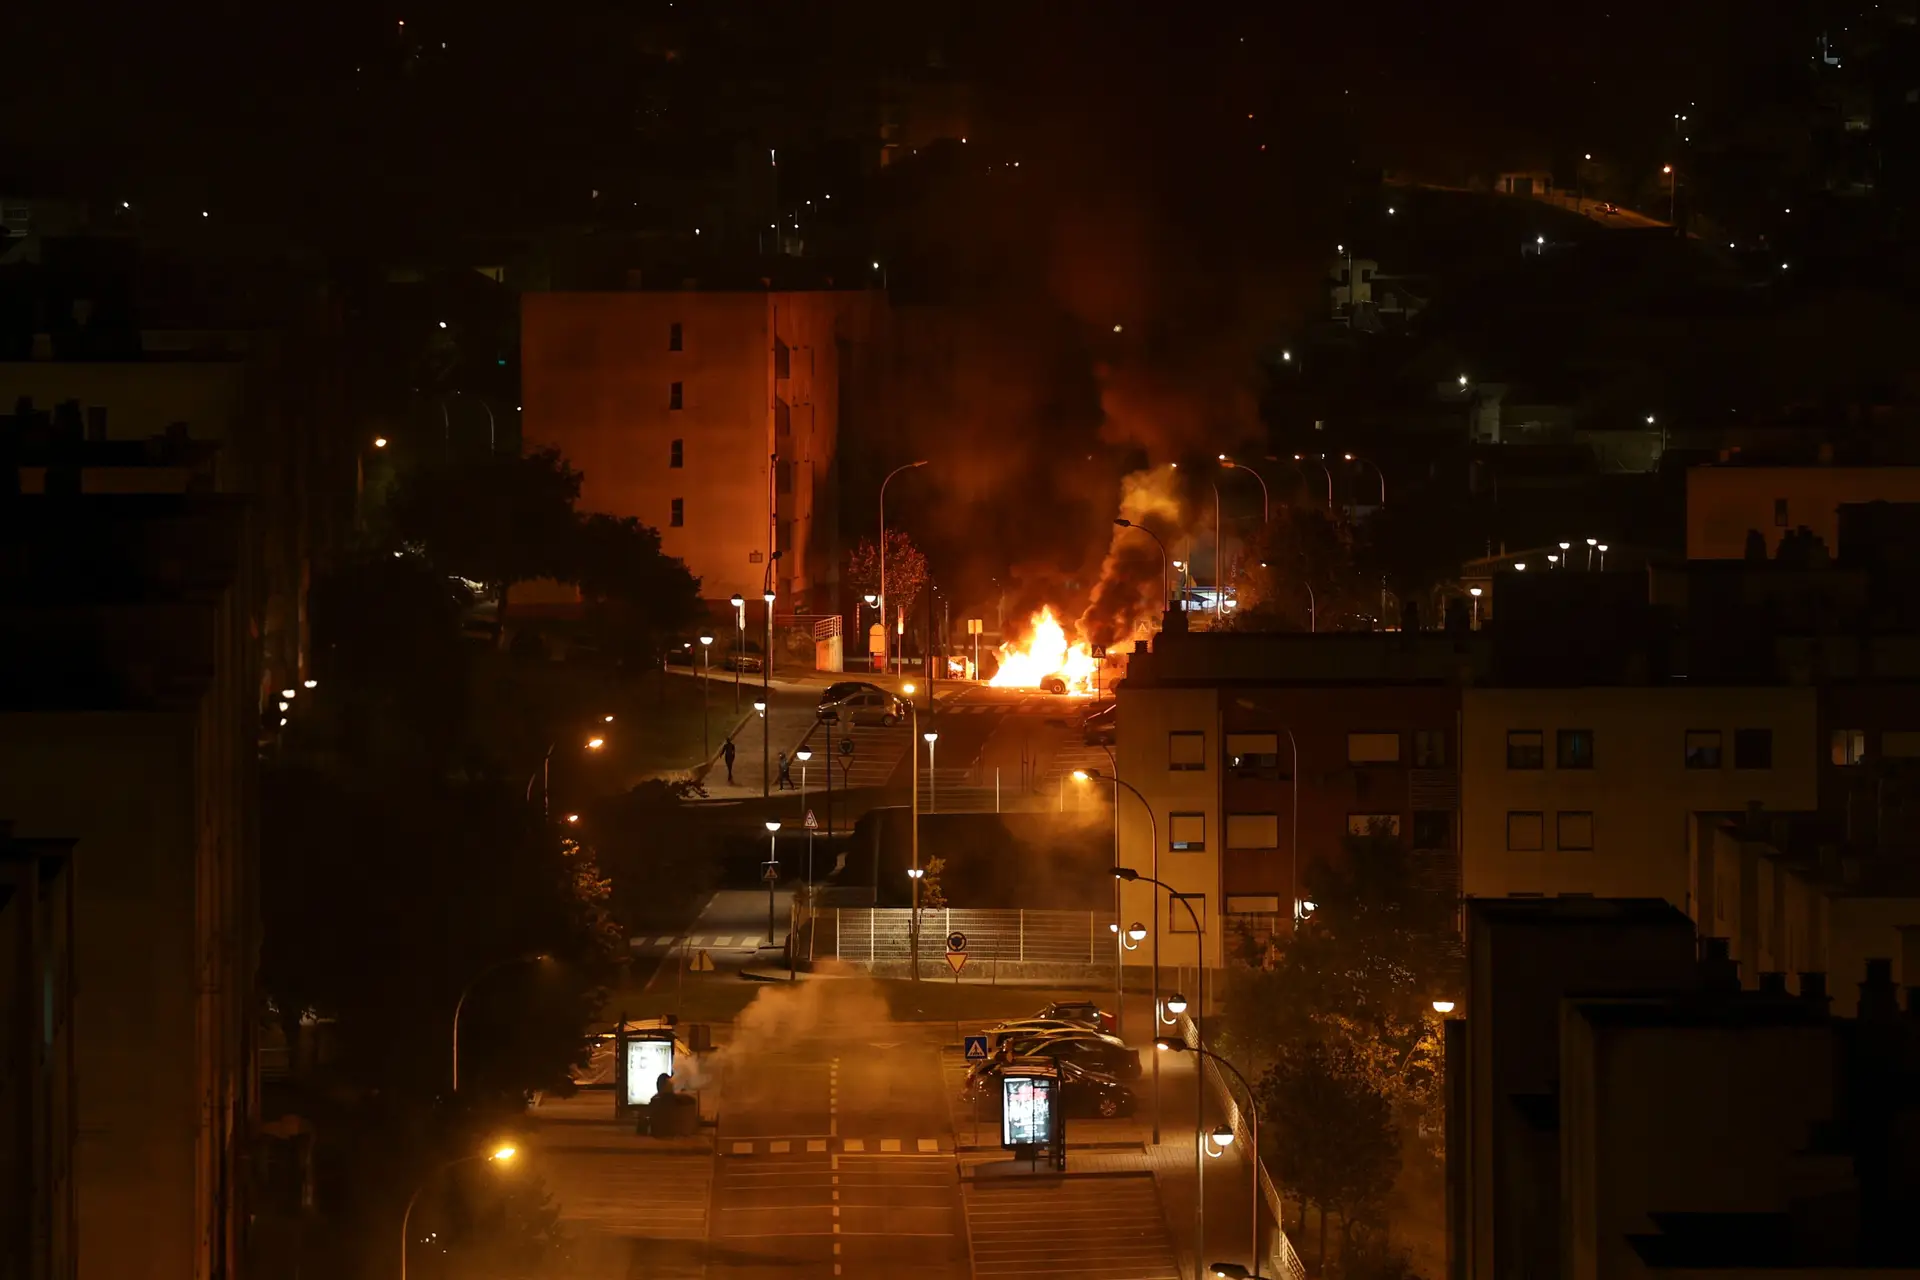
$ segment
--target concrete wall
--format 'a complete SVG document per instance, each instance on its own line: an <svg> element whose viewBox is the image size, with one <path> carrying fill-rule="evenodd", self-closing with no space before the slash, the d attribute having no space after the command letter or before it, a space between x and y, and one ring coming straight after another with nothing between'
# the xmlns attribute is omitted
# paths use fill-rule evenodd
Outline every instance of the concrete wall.
<svg viewBox="0 0 1920 1280"><path fill-rule="evenodd" d="M1605 897L1659 896L1686 910L1691 902L1688 815L1702 811L1740 812L1752 800L1779 811L1812 809L1816 793L1815 702L1811 688L1697 688L1663 686L1556 689L1467 689L1462 696L1463 890L1470 895L1590 893ZM1763 769L1733 768L1735 729L1772 729L1772 767ZM1594 735L1594 768L1556 769L1556 730L1591 729ZM1718 769L1687 769L1684 744L1689 730L1719 730L1723 761ZM1507 768L1508 733L1540 730L1546 766L1538 771ZM1557 813L1592 813L1592 850L1579 852L1556 849ZM1536 851L1508 849L1509 813L1542 813L1543 847Z"/></svg>
<svg viewBox="0 0 1920 1280"><path fill-rule="evenodd" d="M1838 552L1838 509L1840 505L1881 500L1900 502L1920 501L1920 467L1788 467L1702 466L1687 470L1687 558L1692 559L1742 559L1748 530L1758 530L1765 539L1769 555L1776 553L1781 536L1794 527L1805 526L1824 540L1829 551ZM1783 523L1777 506L1785 503Z"/></svg>

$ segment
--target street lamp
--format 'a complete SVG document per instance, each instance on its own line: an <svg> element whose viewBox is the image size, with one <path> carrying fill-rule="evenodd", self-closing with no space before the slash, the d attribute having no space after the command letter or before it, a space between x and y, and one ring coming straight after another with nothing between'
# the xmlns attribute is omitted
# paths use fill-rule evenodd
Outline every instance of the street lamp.
<svg viewBox="0 0 1920 1280"><path fill-rule="evenodd" d="M709 702L710 674L710 660L711 646L715 638L710 634L703 634L698 638L701 646L703 675L702 684L703 718L703 760L711 760Z"/></svg>
<svg viewBox="0 0 1920 1280"><path fill-rule="evenodd" d="M451 1089L457 1094L459 1087L459 1074L460 1020L465 1001L475 986L495 972L524 963L544 963L549 957L543 952L500 960L482 969L460 991L452 1017L451 1052Z"/></svg>
<svg viewBox="0 0 1920 1280"><path fill-rule="evenodd" d="M1454 1001L1445 999L1437 999L1431 1002L1432 1009L1437 1013L1443 1015L1451 1013L1456 1006Z"/></svg>
<svg viewBox="0 0 1920 1280"><path fill-rule="evenodd" d="M1097 769L1074 770L1071 776L1078 782L1102 781L1111 783L1117 791L1124 789L1138 799L1147 813L1150 829L1150 867L1157 873L1159 848L1156 817L1151 804L1137 788L1115 776L1104 775ZM1160 936L1158 927L1157 904L1155 904L1151 955L1153 1008L1156 1027L1161 1016L1160 983ZM1159 1072L1156 1057L1153 1069L1152 1100L1152 1136L1155 1146L1160 1142L1160 1107ZM1118 864L1116 850L1115 876L1122 880L1134 879L1132 872ZM1118 828L1116 809L1116 841Z"/></svg>
<svg viewBox="0 0 1920 1280"><path fill-rule="evenodd" d="M442 1163L434 1168L409 1197L404 1210L401 1230L402 1236L400 1259L400 1280L406 1280L408 1247L410 1243L410 1216L419 1195L431 1181L441 1173L458 1165L483 1161L503 1165L510 1163L517 1155L517 1148L511 1144L501 1143L488 1153L461 1157Z"/></svg>
<svg viewBox="0 0 1920 1280"><path fill-rule="evenodd" d="M1236 462L1223 452L1217 458L1224 468L1242 471L1254 477L1261 487L1263 498L1263 526L1270 521L1270 495L1266 482L1257 470Z"/></svg>
<svg viewBox="0 0 1920 1280"><path fill-rule="evenodd" d="M1603 543L1596 546L1600 554L1600 562L1599 567L1600 571L1604 572L1605 564L1605 556L1608 549L1608 545Z"/></svg>
<svg viewBox="0 0 1920 1280"><path fill-rule="evenodd" d="M381 436L375 436L372 442L375 449L384 449L388 446L389 442L388 438Z"/></svg>
<svg viewBox="0 0 1920 1280"><path fill-rule="evenodd" d="M777 878L777 835L782 825L779 820L768 819L763 823L769 834L770 850L765 877L767 883L768 901L768 946L775 945L774 920L774 895Z"/></svg>
<svg viewBox="0 0 1920 1280"><path fill-rule="evenodd" d="M1161 554L1163 571L1163 591L1162 600L1163 610L1171 595L1168 553L1164 543L1151 529L1121 516L1113 521L1115 527L1137 530L1149 536L1159 548Z"/></svg>
<svg viewBox="0 0 1920 1280"><path fill-rule="evenodd" d="M1204 1038L1198 1015L1204 1015L1206 1004L1206 967L1204 949L1204 926L1187 897L1178 894L1168 885L1151 876L1141 876L1134 868L1116 867L1113 873L1121 880L1144 880L1168 893L1171 900L1179 902L1187 912L1195 928L1199 1006L1192 1028L1196 1041ZM1199 1251L1204 1248L1204 1176L1197 1178L1195 1215L1196 1276L1200 1266ZM1196 1143L1201 1142L1204 1123L1204 1090L1196 1088ZM1177 994L1168 1001L1168 1009L1177 1015L1186 1011L1187 1002ZM1201 1154L1196 1151L1196 1171L1202 1171ZM1156 1046L1163 1038L1156 1036ZM1156 905L1156 934L1158 918Z"/></svg>
<svg viewBox="0 0 1920 1280"><path fill-rule="evenodd" d="M776 596L769 588L762 594L766 609L762 666L763 702L770 702L770 674L773 656L773 613ZM771 784L770 717L765 717L763 712L763 798L770 797ZM772 562L769 561L768 574L771 579Z"/></svg>
<svg viewBox="0 0 1920 1280"><path fill-rule="evenodd" d="M564 821L570 825L577 825L580 820L580 815L576 812L565 815Z"/></svg>
<svg viewBox="0 0 1920 1280"><path fill-rule="evenodd" d="M1379 481L1380 503L1382 507L1387 503L1386 490L1383 468L1370 460L1347 452L1342 456L1344 460L1363 466L1372 466L1375 470Z"/></svg>
<svg viewBox="0 0 1920 1280"><path fill-rule="evenodd" d="M919 954L918 949L920 918L919 913L920 881L924 873L920 865L919 848L919 775L916 742L920 736L917 726L918 709L914 697L916 686L910 682L902 685L911 718L910 751L916 758L910 762L910 863L909 876L912 881L912 895L910 925L911 973L913 981L919 981Z"/></svg>
<svg viewBox="0 0 1920 1280"><path fill-rule="evenodd" d="M605 738L598 736L587 739L584 745L588 750L599 750L603 748L605 744Z"/></svg>
<svg viewBox="0 0 1920 1280"><path fill-rule="evenodd" d="M806 884L809 904L811 904L813 833L815 824L805 820L811 816L806 803L807 777L807 766L813 755L812 750L804 745L795 750L794 757L801 765L800 798L804 824L807 832L807 861Z"/></svg>
<svg viewBox="0 0 1920 1280"><path fill-rule="evenodd" d="M1325 466L1324 455L1317 455L1312 460L1321 467L1326 480L1327 492L1327 505L1330 512L1334 504L1332 481L1330 469ZM1294 460L1298 463L1303 463L1307 460L1303 454L1294 454ZM1301 467L1302 477L1304 484L1304 467Z"/></svg>
<svg viewBox="0 0 1920 1280"><path fill-rule="evenodd" d="M744 651L745 607L744 597L737 592L729 598L735 613L736 642L734 651L735 697L736 715L740 709L741 699L741 683L740 679L741 657Z"/></svg>
<svg viewBox="0 0 1920 1280"><path fill-rule="evenodd" d="M937 731L930 730L921 735L928 747L929 812L937 812L937 777L935 761L935 749L938 737Z"/></svg>
<svg viewBox="0 0 1920 1280"><path fill-rule="evenodd" d="M886 632L886 577L887 547L885 505L886 488L895 477L904 471L924 467L929 464L923 459L896 468L883 479L879 492L879 528L880 534L877 554L880 562L878 599L877 606L881 617L883 646L887 645ZM889 648L882 648L883 671L891 654Z"/></svg>
<svg viewBox="0 0 1920 1280"><path fill-rule="evenodd" d="M1474 629L1478 629L1480 600L1484 590L1480 587L1475 586L1468 589L1472 600L1472 624Z"/></svg>

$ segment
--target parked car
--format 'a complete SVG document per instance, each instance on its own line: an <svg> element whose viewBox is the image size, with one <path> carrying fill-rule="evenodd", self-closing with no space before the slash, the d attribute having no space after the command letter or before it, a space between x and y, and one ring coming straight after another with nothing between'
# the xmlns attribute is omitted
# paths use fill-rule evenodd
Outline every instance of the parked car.
<svg viewBox="0 0 1920 1280"><path fill-rule="evenodd" d="M1117 1038L1084 1028L1042 1030L1023 1036L1010 1036L1003 1041L999 1053L1002 1059L1027 1056L1059 1058L1120 1078L1132 1079L1141 1076L1139 1053Z"/></svg>
<svg viewBox="0 0 1920 1280"><path fill-rule="evenodd" d="M887 693L879 685L864 681L841 681L830 684L823 690L818 703L818 711L824 711L856 693L873 692Z"/></svg>
<svg viewBox="0 0 1920 1280"><path fill-rule="evenodd" d="M1137 1106L1137 1097L1129 1086L1112 1077L1071 1061L1060 1062L1060 1100L1063 1111L1069 1117L1113 1118L1132 1114ZM998 1082L1011 1063L1003 1060L990 1060L974 1065L969 1071L961 1096L962 1102L972 1102L976 1097L999 1104Z"/></svg>
<svg viewBox="0 0 1920 1280"><path fill-rule="evenodd" d="M830 711L836 714L838 722L843 724L892 726L906 718L907 711L900 699L883 690L871 689L852 694L827 707L819 709L822 715Z"/></svg>
<svg viewBox="0 0 1920 1280"><path fill-rule="evenodd" d="M1043 1033L1094 1029L1087 1023L1060 1018L1036 1017L1036 1018L1008 1020L987 1029L990 1052L997 1053L1008 1040L1024 1040Z"/></svg>
<svg viewBox="0 0 1920 1280"><path fill-rule="evenodd" d="M763 669L763 659L761 655L749 652L729 653L723 666L727 670L756 673Z"/></svg>
<svg viewBox="0 0 1920 1280"><path fill-rule="evenodd" d="M1068 690L1068 685L1064 678L1057 674L1045 677L1041 682L1040 686L1045 693L1056 695L1064 695Z"/></svg>
<svg viewBox="0 0 1920 1280"><path fill-rule="evenodd" d="M1044 1007L1033 1016L1037 1020L1058 1020L1087 1026L1107 1035L1115 1034L1116 1021L1113 1015L1103 1010L1092 1000L1054 1002Z"/></svg>
<svg viewBox="0 0 1920 1280"><path fill-rule="evenodd" d="M1087 712L1082 721L1083 744L1090 746L1111 746L1117 743L1117 701Z"/></svg>

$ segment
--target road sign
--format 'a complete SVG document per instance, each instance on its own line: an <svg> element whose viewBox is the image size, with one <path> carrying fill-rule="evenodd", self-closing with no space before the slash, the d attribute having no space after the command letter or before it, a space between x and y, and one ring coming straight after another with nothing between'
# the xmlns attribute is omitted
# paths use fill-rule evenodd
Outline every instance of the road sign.
<svg viewBox="0 0 1920 1280"><path fill-rule="evenodd" d="M839 750L842 755L847 756L853 755L855 750L855 744L851 738L843 738L839 745Z"/></svg>
<svg viewBox="0 0 1920 1280"><path fill-rule="evenodd" d="M967 634L974 635L982 634L984 629L983 619L977 618L971 618L967 620Z"/></svg>
<svg viewBox="0 0 1920 1280"><path fill-rule="evenodd" d="M812 831L817 829L819 824L813 811L808 809L805 816L804 823L805 829Z"/></svg>
<svg viewBox="0 0 1920 1280"><path fill-rule="evenodd" d="M967 963L968 955L965 951L949 951L945 957L954 975L959 975Z"/></svg>
<svg viewBox="0 0 1920 1280"><path fill-rule="evenodd" d="M1096 659L1105 660L1107 653L1105 645L1097 645L1092 647L1091 656Z"/></svg>
<svg viewBox="0 0 1920 1280"><path fill-rule="evenodd" d="M715 970L715 965L709 951L705 949L699 949L694 954L688 968L694 972L711 972Z"/></svg>
<svg viewBox="0 0 1920 1280"><path fill-rule="evenodd" d="M969 1035L964 1038L965 1056L966 1061L985 1061L988 1056L988 1039L986 1035Z"/></svg>
<svg viewBox="0 0 1920 1280"><path fill-rule="evenodd" d="M770 882L777 882L779 878L779 863L771 861L763 865L765 866L764 879Z"/></svg>
<svg viewBox="0 0 1920 1280"><path fill-rule="evenodd" d="M950 952L963 952L967 950L968 940L964 933L956 930L949 933L946 939L946 949Z"/></svg>

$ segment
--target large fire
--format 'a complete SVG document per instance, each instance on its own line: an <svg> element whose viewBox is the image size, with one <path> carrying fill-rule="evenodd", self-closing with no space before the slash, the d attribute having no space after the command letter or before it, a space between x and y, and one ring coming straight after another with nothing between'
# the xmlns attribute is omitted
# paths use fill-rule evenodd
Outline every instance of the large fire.
<svg viewBox="0 0 1920 1280"><path fill-rule="evenodd" d="M1043 688L1050 677L1058 676L1072 693L1091 693L1099 663L1088 644L1080 640L1069 642L1064 629L1049 607L1044 606L1031 618L1031 631L1022 642L1002 644L998 650L999 668L989 683L992 687Z"/></svg>

